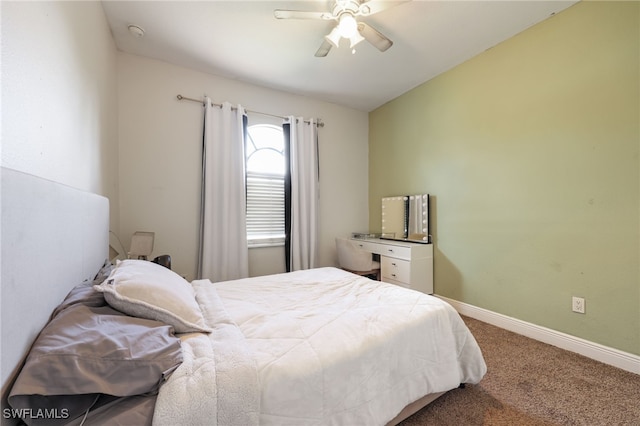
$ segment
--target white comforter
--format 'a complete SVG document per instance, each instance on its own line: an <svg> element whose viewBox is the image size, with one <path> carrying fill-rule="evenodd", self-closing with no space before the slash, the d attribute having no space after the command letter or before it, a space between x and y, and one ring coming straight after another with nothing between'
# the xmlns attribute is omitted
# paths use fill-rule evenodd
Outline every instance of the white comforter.
<svg viewBox="0 0 640 426"><path fill-rule="evenodd" d="M209 336L190 335L183 339L185 361L160 390L153 422L161 425L169 412L174 415L163 424L177 423L179 416L188 415L188 424L223 424L297 425L383 425L393 418L408 404L427 394L450 390L462 383L478 383L486 372L486 366L477 343L455 310L440 299L390 284L376 282L333 268L321 268L312 270L218 283L194 282L198 300L210 325L217 330ZM196 367L204 365L220 370L201 375ZM239 366L238 379L231 379L231 365ZM204 409L205 414L194 419L194 413ZM250 414L234 413L236 409Z"/></svg>

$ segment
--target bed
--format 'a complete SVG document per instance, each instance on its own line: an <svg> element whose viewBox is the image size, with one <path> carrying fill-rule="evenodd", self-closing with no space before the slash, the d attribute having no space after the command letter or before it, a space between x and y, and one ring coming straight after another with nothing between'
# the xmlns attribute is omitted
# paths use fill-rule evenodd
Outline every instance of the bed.
<svg viewBox="0 0 640 426"><path fill-rule="evenodd" d="M121 424L259 425L396 424L441 394L464 383L479 383L487 369L476 341L453 308L437 298L390 284L378 282L332 267L215 283L200 279L190 283L166 268L146 261L129 260L114 266L106 263L91 280L67 287L71 290L41 330L22 367L9 387L9 405L3 408L4 419L22 416L28 424Z"/></svg>
<svg viewBox="0 0 640 426"><path fill-rule="evenodd" d="M477 383L486 370L478 346L459 316L450 306L436 298L390 284L378 282L334 268L320 268L311 270L212 284L207 281L193 282L208 324L231 324L237 329L224 336L231 342L223 345L238 345L233 354L237 362L238 354L247 355L247 364L255 364L255 372L247 373L245 386L230 393L249 393L254 388L260 392L246 399L256 403L248 409L257 411L257 417L241 424L281 425L322 424L387 424L408 404L428 394L436 394L458 387L462 382ZM181 385L180 367L160 391L159 401L167 400L168 412L181 412L181 404L171 404L177 395L188 393L189 388ZM201 338L188 336L183 339L183 345L192 345L191 339ZM165 410L157 409L156 413L163 419ZM213 405L209 416L216 416Z"/></svg>

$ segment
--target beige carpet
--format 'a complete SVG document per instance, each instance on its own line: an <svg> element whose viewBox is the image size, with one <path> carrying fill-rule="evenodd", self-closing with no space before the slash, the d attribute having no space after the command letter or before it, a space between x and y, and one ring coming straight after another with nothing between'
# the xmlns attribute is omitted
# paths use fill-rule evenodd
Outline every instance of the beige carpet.
<svg viewBox="0 0 640 426"><path fill-rule="evenodd" d="M482 349L488 368L487 374L478 385L468 385L464 388L451 391L400 424L404 426L431 425L524 425L583 425L588 426L631 425L640 426L640 376L598 362L590 359L510 332L467 317L463 317Z"/></svg>

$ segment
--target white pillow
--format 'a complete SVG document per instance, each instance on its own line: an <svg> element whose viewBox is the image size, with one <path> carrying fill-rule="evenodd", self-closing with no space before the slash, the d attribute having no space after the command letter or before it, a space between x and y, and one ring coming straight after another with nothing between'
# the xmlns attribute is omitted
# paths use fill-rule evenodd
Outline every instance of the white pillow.
<svg viewBox="0 0 640 426"><path fill-rule="evenodd" d="M117 262L116 266L109 276L103 283L94 286L94 289L103 293L107 303L117 310L132 316L160 321L173 326L177 333L192 332L212 332L206 325L202 313L196 300L193 288L187 281L171 270L149 261L131 259Z"/></svg>

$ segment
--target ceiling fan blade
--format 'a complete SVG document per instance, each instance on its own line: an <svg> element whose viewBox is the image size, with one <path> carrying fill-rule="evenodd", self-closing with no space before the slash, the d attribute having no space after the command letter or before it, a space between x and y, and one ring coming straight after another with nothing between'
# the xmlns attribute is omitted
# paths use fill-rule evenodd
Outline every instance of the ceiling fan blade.
<svg viewBox="0 0 640 426"><path fill-rule="evenodd" d="M326 57L331 49L332 48L332 44L328 41L325 39L321 45L318 49L315 54L316 57Z"/></svg>
<svg viewBox="0 0 640 426"><path fill-rule="evenodd" d="M333 14L326 12L315 12L309 11L289 10L275 9L274 12L274 16L278 19L314 19L329 20L334 19Z"/></svg>
<svg viewBox="0 0 640 426"><path fill-rule="evenodd" d="M366 40L372 44L378 49L383 52L390 48L393 44L393 42L385 36L370 26L363 22L359 22L358 25L358 31Z"/></svg>
<svg viewBox="0 0 640 426"><path fill-rule="evenodd" d="M369 16L382 11L399 5L410 1L412 0L403 0L385 1L365 0L360 4L359 9L357 15L364 16Z"/></svg>

